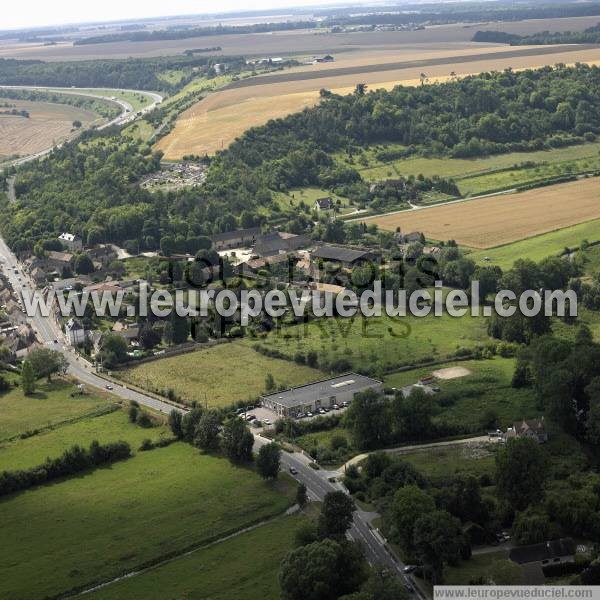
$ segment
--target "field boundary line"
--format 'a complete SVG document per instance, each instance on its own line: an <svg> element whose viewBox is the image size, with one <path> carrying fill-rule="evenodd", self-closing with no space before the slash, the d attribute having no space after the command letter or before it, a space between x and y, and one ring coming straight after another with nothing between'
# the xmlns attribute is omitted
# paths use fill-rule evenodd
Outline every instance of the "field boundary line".
<svg viewBox="0 0 600 600"><path fill-rule="evenodd" d="M125 572L115 578L94 584L90 584L49 597L48 600L67 600L80 597L107 587L126 579L132 578L157 569L177 560L225 542L278 520L284 516L296 512L297 505L291 504L283 511L270 517L258 519L240 528L226 532L217 537L192 544L184 548L147 561L133 570Z"/></svg>

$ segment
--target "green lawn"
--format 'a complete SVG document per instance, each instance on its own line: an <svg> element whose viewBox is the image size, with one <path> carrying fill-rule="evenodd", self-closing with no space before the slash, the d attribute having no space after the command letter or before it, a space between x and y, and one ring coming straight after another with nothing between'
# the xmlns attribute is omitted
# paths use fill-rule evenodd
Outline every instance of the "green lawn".
<svg viewBox="0 0 600 600"><path fill-rule="evenodd" d="M120 409L115 412L101 416L91 417L74 423L62 425L26 439L18 439L11 442L0 443L0 471L5 470L27 469L42 464L47 457L56 458L75 443L83 447L88 447L92 441L96 440L103 444L120 441L127 441L131 446L133 451L137 450L144 439L158 440L162 437L168 437L171 433L163 426L146 429L131 423L125 410Z"/></svg>
<svg viewBox="0 0 600 600"><path fill-rule="evenodd" d="M533 391L529 388L515 389L510 386L514 369L514 359L495 358L490 360L478 360L458 362L427 369L420 369L388 375L385 379L386 386L399 388L418 381L419 377L429 374L434 370L456 366L465 367L473 373L465 377L448 380L438 380L437 384L442 391L435 397L441 404L436 419L466 428L471 431L484 433L480 423L481 416L488 409L495 411L502 426L506 426L519 419L539 416ZM444 400L444 396L449 399L448 403Z"/></svg>
<svg viewBox="0 0 600 600"><path fill-rule="evenodd" d="M324 378L324 374L320 371L284 360L268 358L256 352L245 342L232 342L191 353L162 359L127 369L116 373L122 379L149 390L161 393L171 389L186 402L197 401L202 404L208 403L209 407L228 406L242 400L254 400L265 391L265 378L268 372L272 374L277 385L287 387L306 383Z"/></svg>
<svg viewBox="0 0 600 600"><path fill-rule="evenodd" d="M495 461L492 447L486 448L481 446L473 447L461 445L451 446L432 448L417 452L399 455L398 458L413 465L421 474L433 480L446 478L459 475L471 475L477 477L484 474L494 475Z"/></svg>
<svg viewBox="0 0 600 600"><path fill-rule="evenodd" d="M600 219L584 223L506 245L485 250L470 252L468 257L478 263L483 264L497 265L506 270L513 266L514 261L520 258L528 258L537 262L549 256L558 255L567 247L571 248L579 245L586 238L589 242L600 241ZM486 262L485 257L491 259Z"/></svg>
<svg viewBox="0 0 600 600"><path fill-rule="evenodd" d="M282 210L290 209L292 207L297 206L302 202L308 206L312 210L316 200L320 198L330 197L334 204L339 201L341 208L340 210L341 214L354 210L350 202L347 198L340 196L325 189L312 187L305 188L297 188L289 190L287 193L280 192L274 193L274 198ZM325 211L329 213L332 211Z"/></svg>
<svg viewBox="0 0 600 600"><path fill-rule="evenodd" d="M0 518L4 558L0 563L3 597L27 600L62 594L70 589L109 579L134 569L147 562L227 534L258 520L283 512L290 502L281 489L282 483L265 483L250 469L233 466L225 459L203 455L189 445L178 443L165 448L140 453L128 460L50 485L46 485L4 498ZM258 547L252 557L260 555Z"/></svg>
<svg viewBox="0 0 600 600"><path fill-rule="evenodd" d="M280 596L278 577L279 564L293 545L295 531L307 520L303 517L296 515L281 518L263 526L226 541L173 561L159 568L122 581L89 595L90 600L198 600L202 599L219 600L241 599L246 600L278 600Z"/></svg>
<svg viewBox="0 0 600 600"><path fill-rule="evenodd" d="M56 380L49 384L42 382L38 382L36 393L30 397L24 396L20 388L15 388L8 392L0 395L0 441L6 440L19 434L50 426L96 412L109 406L111 400L92 394L71 398L70 394L76 389L74 385L63 380Z"/></svg>
<svg viewBox="0 0 600 600"><path fill-rule="evenodd" d="M342 319L324 319L314 320L306 324L282 328L280 332L272 332L260 340L260 344L273 348L292 358L298 352L317 351L320 361L328 363L336 359L346 359L353 368L363 368L367 365L387 370L432 359L447 357L461 347L473 347L479 343L487 341L486 322L484 318L453 318L447 315L436 317L431 315L424 318L410 316L398 318L383 317ZM246 339L245 344L253 343Z"/></svg>
<svg viewBox="0 0 600 600"><path fill-rule="evenodd" d="M461 562L457 567L445 567L444 572L444 584L449 585L466 585L474 581L479 582L482 578L486 581L493 579L497 585L517 585L523 583L521 568L508 560L508 554L506 550L500 550L495 552L473 555L470 560Z"/></svg>

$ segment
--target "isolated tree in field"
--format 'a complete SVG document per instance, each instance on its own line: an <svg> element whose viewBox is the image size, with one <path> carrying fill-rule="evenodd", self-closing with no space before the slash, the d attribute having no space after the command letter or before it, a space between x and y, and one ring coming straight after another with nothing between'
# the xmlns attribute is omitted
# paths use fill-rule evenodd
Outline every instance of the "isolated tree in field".
<svg viewBox="0 0 600 600"><path fill-rule="evenodd" d="M265 479L276 479L278 475L280 467L281 450L278 444L273 442L263 446L259 450L256 463L259 474Z"/></svg>
<svg viewBox="0 0 600 600"><path fill-rule="evenodd" d="M505 446L499 450L496 456L496 475L497 489L500 496L509 502L511 506L517 510L523 510L542 498L544 484L547 474L547 458L545 452L536 441L526 438L510 439Z"/></svg>
<svg viewBox="0 0 600 600"><path fill-rule="evenodd" d="M305 483L299 483L296 494L296 503L302 508L307 504L308 500L307 489Z"/></svg>
<svg viewBox="0 0 600 600"><path fill-rule="evenodd" d="M73 128L78 129L82 127L82 125L81 121L77 120L74 120L72 124Z"/></svg>
<svg viewBox="0 0 600 600"><path fill-rule="evenodd" d="M169 413L168 423L173 435L179 439L183 438L182 420L183 416L182 413L174 409Z"/></svg>
<svg viewBox="0 0 600 600"><path fill-rule="evenodd" d="M129 408L128 411L129 422L134 423L137 421L139 413L139 409L137 405L132 403Z"/></svg>
<svg viewBox="0 0 600 600"><path fill-rule="evenodd" d="M229 459L235 462L252 461L252 448L254 443L254 439L252 434L245 423L240 418L232 418L224 424L222 443L223 449Z"/></svg>
<svg viewBox="0 0 600 600"><path fill-rule="evenodd" d="M201 417L197 425L194 443L197 447L205 451L211 451L218 448L219 442L220 420L218 414L214 411L208 411Z"/></svg>
<svg viewBox="0 0 600 600"><path fill-rule="evenodd" d="M319 532L322 537L339 536L343 536L350 527L352 523L355 506L353 501L348 495L340 491L326 493L319 518Z"/></svg>
<svg viewBox="0 0 600 600"><path fill-rule="evenodd" d="M281 563L279 578L283 600L331 600L347 594L355 592L366 578L366 565L360 549L354 544L347 541L337 541L326 539L297 548L289 553Z"/></svg>
<svg viewBox="0 0 600 600"><path fill-rule="evenodd" d="M36 378L46 377L49 383L53 374L65 374L68 368L68 362L65 356L59 352L45 348L39 348L29 353L28 360L33 368Z"/></svg>
<svg viewBox="0 0 600 600"><path fill-rule="evenodd" d="M33 367L29 360L24 360L21 371L21 384L24 395L28 396L33 394L35 390L36 375Z"/></svg>

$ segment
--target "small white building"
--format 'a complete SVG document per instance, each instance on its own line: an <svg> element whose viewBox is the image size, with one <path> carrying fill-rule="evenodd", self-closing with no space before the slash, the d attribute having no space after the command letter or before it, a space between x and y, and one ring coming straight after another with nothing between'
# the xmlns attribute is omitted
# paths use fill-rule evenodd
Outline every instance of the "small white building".
<svg viewBox="0 0 600 600"><path fill-rule="evenodd" d="M60 235L58 239L64 246L72 252L82 250L83 244L82 240L80 237L70 233L65 232Z"/></svg>
<svg viewBox="0 0 600 600"><path fill-rule="evenodd" d="M67 336L69 344L73 346L78 346L84 343L86 337L85 330L83 326L78 320L71 318L65 326L65 332Z"/></svg>

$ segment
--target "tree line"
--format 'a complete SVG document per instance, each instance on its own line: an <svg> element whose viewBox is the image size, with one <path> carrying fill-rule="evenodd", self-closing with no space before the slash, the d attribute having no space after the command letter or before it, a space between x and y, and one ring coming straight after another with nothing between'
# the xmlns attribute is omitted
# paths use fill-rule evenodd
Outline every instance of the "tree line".
<svg viewBox="0 0 600 600"><path fill-rule="evenodd" d="M76 445L68 449L59 457L53 459L49 458L41 465L27 470L11 471L3 471L0 475L0 496L23 490L83 471L129 458L131 454L130 445L124 441L102 445L94 440L87 450Z"/></svg>

